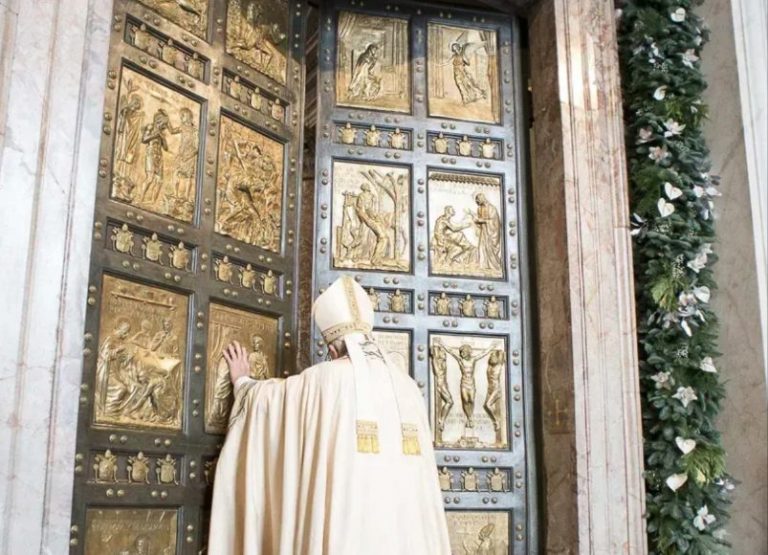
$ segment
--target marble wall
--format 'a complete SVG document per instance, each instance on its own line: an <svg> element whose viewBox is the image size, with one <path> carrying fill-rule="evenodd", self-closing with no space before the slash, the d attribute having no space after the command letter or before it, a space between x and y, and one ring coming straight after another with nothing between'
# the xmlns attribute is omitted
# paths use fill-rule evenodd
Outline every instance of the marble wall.
<svg viewBox="0 0 768 555"><path fill-rule="evenodd" d="M82 339L93 207L94 203L111 0L0 0L0 250L3 266L0 276L0 385L0 506L0 554L65 553L69 540L70 510L77 409L81 369Z"/></svg>
<svg viewBox="0 0 768 555"><path fill-rule="evenodd" d="M761 340L761 321L755 241L767 238L754 235L752 203L756 201L751 197L739 83L730 0L709 0L698 10L711 28L711 40L702 53L702 63L709 85L704 101L711 107L705 133L712 155L713 173L721 176L721 198L716 201L718 241L714 248L720 260L714 269L719 288L713 298L713 305L720 318L720 351L724 354L717 364L728 393L719 422L728 456L728 469L741 484L735 491L731 512L733 517L728 529L735 554L764 553L768 544L768 465L766 461L768 450L768 399L766 395L765 365Z"/></svg>

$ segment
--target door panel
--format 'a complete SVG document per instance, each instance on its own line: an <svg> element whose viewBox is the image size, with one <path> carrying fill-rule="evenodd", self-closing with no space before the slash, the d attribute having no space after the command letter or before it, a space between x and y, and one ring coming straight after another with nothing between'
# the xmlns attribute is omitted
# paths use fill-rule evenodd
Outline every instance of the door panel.
<svg viewBox="0 0 768 555"><path fill-rule="evenodd" d="M204 548L207 514L217 453L222 443L232 392L220 352L233 339L251 346L251 374L258 379L294 371L298 220L303 114L305 7L302 1L276 5L265 0L210 1L115 0L96 201L77 444L71 542L71 553L197 553Z"/></svg>
<svg viewBox="0 0 768 555"><path fill-rule="evenodd" d="M315 198L316 210L313 293L317 295L341 274L351 275L368 291L375 308L375 335L420 385L429 412L452 544L456 553L525 553L535 549L535 506L531 412L531 367L528 355L527 293L525 245L520 236L525 230L523 171L520 165L522 118L518 25L503 16L403 2L370 7L352 0L324 3L321 14ZM315 363L325 356L320 335L315 334Z"/></svg>

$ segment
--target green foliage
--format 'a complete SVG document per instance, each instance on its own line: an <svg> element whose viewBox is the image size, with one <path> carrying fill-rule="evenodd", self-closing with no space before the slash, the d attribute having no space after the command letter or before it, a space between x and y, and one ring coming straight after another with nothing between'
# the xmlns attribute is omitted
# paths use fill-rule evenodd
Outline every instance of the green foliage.
<svg viewBox="0 0 768 555"><path fill-rule="evenodd" d="M713 198L718 196L716 179L710 175L709 153L701 130L708 111L701 98L706 85L698 59L709 32L692 9L700 2L689 0L626 0L619 18L619 39L626 126L626 138L633 219L634 252L644 433L649 551L655 554L708 554L729 552L723 529L728 519L729 490L733 488L725 469L725 455L715 423L724 395L718 372L703 371L717 356L717 320L709 305L709 296L716 288L710 266L717 260L710 247L715 241ZM666 480L674 474L687 476L687 481L673 492ZM685 455L676 441L695 440L695 447ZM703 522L699 510L710 516Z"/></svg>

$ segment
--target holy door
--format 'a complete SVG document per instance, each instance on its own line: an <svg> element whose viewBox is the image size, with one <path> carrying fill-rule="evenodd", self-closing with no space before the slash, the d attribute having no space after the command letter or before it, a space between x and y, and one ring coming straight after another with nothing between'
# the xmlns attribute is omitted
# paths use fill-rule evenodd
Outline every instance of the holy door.
<svg viewBox="0 0 768 555"><path fill-rule="evenodd" d="M205 549L208 505L218 449L223 440L232 393L221 352L224 345L236 339L250 348L252 377L261 378L292 372L295 359L295 300L298 206L303 125L305 4L300 0L115 0L95 211L79 420L70 551L92 555L197 553Z"/></svg>
<svg viewBox="0 0 768 555"><path fill-rule="evenodd" d="M535 498L533 488L530 372L525 297L525 250L520 235L524 228L520 153L522 89L517 26L511 20L482 13L416 3L370 4L354 0L324 3L320 15L315 213L314 295L342 274L350 275L366 288L377 312L375 335L394 361L417 380L429 408L440 479L454 554L527 553L536 548L531 541ZM320 336L316 334L315 362L326 356Z"/></svg>

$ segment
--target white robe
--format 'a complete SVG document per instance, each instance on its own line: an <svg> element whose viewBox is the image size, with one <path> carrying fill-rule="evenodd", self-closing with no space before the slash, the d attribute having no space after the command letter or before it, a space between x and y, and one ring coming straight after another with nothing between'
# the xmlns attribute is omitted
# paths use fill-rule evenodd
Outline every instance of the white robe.
<svg viewBox="0 0 768 555"><path fill-rule="evenodd" d="M369 374L379 432L379 454L357 453L355 390L350 360L346 358L319 364L285 380L249 381L237 389L230 427L216 470L209 542L209 555L449 555L450 547L426 411L418 387L411 378L377 360L369 361ZM400 409L410 405L410 418L418 424L421 455L402 454L401 422L390 376L394 379Z"/></svg>

